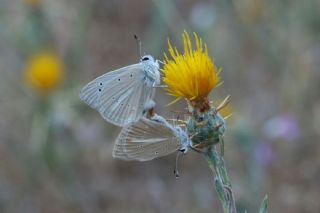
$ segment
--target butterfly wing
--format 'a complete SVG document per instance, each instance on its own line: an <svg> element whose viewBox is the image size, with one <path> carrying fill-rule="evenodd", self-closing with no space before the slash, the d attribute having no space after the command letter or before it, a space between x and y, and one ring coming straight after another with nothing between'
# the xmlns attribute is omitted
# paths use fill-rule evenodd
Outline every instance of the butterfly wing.
<svg viewBox="0 0 320 213"><path fill-rule="evenodd" d="M112 123L119 126L123 126L139 120L143 114L145 104L150 100L151 100L154 92L153 83L146 80L146 76L141 63L122 68L105 74L95 79L83 88L80 93L80 98L90 106L99 111L103 118Z"/></svg>
<svg viewBox="0 0 320 213"><path fill-rule="evenodd" d="M179 149L180 145L179 141L172 130L163 124L143 117L138 122L123 129L117 139L113 151L113 157L118 158L125 160L133 160L146 161L151 160L155 158L167 155Z"/></svg>

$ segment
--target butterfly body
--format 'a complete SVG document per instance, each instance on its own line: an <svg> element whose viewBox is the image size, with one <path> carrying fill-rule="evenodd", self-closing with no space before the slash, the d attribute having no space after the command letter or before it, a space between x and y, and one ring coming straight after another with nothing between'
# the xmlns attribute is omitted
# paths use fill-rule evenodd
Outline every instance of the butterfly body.
<svg viewBox="0 0 320 213"><path fill-rule="evenodd" d="M124 126L137 121L143 116L143 114L150 102L153 98L156 85L160 84L160 74L158 61L153 59L151 55L146 55L141 58L140 63L127 66L107 73L97 78L86 85L80 92L80 99L99 112L104 119L118 126Z"/></svg>
<svg viewBox="0 0 320 213"><path fill-rule="evenodd" d="M154 60L152 56L148 55L142 57L141 61L146 78L145 80L148 85L155 86L160 84L160 79L159 64L157 60Z"/></svg>

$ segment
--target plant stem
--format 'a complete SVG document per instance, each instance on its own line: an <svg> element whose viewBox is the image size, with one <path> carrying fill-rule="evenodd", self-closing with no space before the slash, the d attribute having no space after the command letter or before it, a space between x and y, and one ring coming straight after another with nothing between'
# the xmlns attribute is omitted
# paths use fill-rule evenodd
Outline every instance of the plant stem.
<svg viewBox="0 0 320 213"><path fill-rule="evenodd" d="M204 156L209 165L209 166L213 173L214 177L215 187L222 205L224 213L236 213L236 208L233 193L228 175L226 169L223 156L219 154L214 146L212 146L208 148L204 154Z"/></svg>

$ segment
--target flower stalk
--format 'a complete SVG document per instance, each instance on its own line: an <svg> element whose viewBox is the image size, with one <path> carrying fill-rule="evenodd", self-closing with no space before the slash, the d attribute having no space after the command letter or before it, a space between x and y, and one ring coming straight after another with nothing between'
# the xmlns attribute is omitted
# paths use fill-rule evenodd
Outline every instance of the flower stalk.
<svg viewBox="0 0 320 213"><path fill-rule="evenodd" d="M207 149L203 154L209 166L213 173L214 177L215 187L221 203L223 208L224 213L236 213L236 209L233 192L231 187L231 183L226 169L223 156L216 149L216 147L212 146Z"/></svg>
<svg viewBox="0 0 320 213"><path fill-rule="evenodd" d="M214 176L214 180L215 188L225 213L236 213L236 208L231 183L225 166L224 157L224 146L223 135L225 131L225 121L221 115L213 108L208 111L204 113L202 113L194 109L192 115L189 120L187 124L188 133L193 135L192 139L193 147L199 150L200 149L212 172ZM217 144L221 145L220 146L220 153L217 149Z"/></svg>

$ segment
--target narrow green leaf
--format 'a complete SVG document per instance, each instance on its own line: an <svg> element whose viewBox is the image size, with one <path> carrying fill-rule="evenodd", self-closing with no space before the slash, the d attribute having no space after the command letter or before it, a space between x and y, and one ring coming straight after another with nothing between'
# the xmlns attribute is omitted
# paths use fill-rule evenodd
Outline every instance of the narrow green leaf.
<svg viewBox="0 0 320 213"><path fill-rule="evenodd" d="M265 196L260 206L260 208L259 213L268 213L268 195L265 195Z"/></svg>

